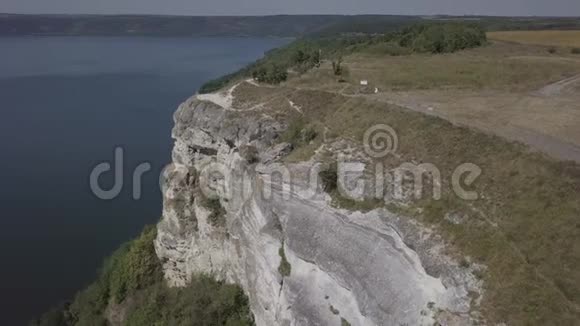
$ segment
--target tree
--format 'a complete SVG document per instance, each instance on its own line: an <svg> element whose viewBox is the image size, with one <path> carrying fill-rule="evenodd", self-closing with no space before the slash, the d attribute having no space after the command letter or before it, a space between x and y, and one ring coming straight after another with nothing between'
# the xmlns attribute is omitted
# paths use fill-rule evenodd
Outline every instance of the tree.
<svg viewBox="0 0 580 326"><path fill-rule="evenodd" d="M342 57L340 57L336 60L338 61L332 61L333 73L337 76L341 76L343 71L343 69L341 65L342 63Z"/></svg>
<svg viewBox="0 0 580 326"><path fill-rule="evenodd" d="M309 59L309 55L305 53L302 49L298 49L295 53L293 58L293 62L296 64L301 64L305 62Z"/></svg>
<svg viewBox="0 0 580 326"><path fill-rule="evenodd" d="M311 54L310 59L310 61L313 67L319 67L320 66L321 58L320 50L316 50Z"/></svg>

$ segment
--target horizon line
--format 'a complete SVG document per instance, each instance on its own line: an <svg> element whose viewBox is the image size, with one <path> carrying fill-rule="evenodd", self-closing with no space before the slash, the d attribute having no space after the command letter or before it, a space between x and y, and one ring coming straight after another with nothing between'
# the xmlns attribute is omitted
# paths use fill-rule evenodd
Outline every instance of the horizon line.
<svg viewBox="0 0 580 326"><path fill-rule="evenodd" d="M410 17L474 17L497 18L580 18L580 15L497 15L475 14L393 14L388 13L380 14L372 13L334 14L328 13L320 14L316 13L308 14L286 14L282 13L262 14L242 14L238 15L230 14L202 14L198 15L178 14L164 14L142 13L31 13L9 12L0 12L0 16L15 16L19 15L24 16L52 16L56 17L77 16L88 16L133 17L251 17L269 17L292 16L341 16L345 17L354 16L399 16Z"/></svg>

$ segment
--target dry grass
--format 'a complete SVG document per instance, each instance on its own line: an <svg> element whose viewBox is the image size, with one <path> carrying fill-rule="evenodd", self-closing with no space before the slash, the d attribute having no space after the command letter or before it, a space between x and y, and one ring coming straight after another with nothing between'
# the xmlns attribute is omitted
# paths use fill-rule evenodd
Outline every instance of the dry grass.
<svg viewBox="0 0 580 326"><path fill-rule="evenodd" d="M356 81L365 79L382 90L450 89L465 89L474 90L487 89L517 91L528 91L536 89L544 85L573 75L580 72L580 60L571 60L566 57L551 56L544 50L536 48L505 44L493 44L483 48L443 55L426 55L392 56L378 55L374 53L360 53L347 58L345 64L349 68L351 80Z"/></svg>
<svg viewBox="0 0 580 326"><path fill-rule="evenodd" d="M544 47L503 43L494 43L486 47L444 55L420 55L398 56L379 55L372 51L360 53L346 57L344 65L349 69L348 83L339 83L333 74L329 63L302 76L290 80L286 85L300 89L314 89L350 95L355 95L366 91L358 85L359 80L369 80L371 94L376 86L380 93L368 96L375 100L397 104L424 112L429 108L433 109L431 113L458 124L469 126L510 139L524 142L555 157L565 159L577 159L578 155L568 144L580 147L580 99L578 91L580 83L568 85L561 93L550 96L538 96L538 91L549 84L580 74L580 57L572 55L549 54Z"/></svg>
<svg viewBox="0 0 580 326"><path fill-rule="evenodd" d="M378 87L380 91L443 90L494 90L516 92L533 91L548 84L580 73L580 57L568 55L550 55L543 47L501 43L494 43L486 47L449 54L435 55L417 54L402 56L393 56L378 54L374 51L362 52L346 57L343 64L348 70L348 75L343 77L349 83L337 83L339 77L334 76L329 62L325 62L321 67L299 77L289 80L288 85L299 88L312 88L331 91L342 91L357 88L360 80L368 80L372 87Z"/></svg>
<svg viewBox="0 0 580 326"><path fill-rule="evenodd" d="M546 30L544 31L511 31L491 32L487 34L489 39L503 41L527 44L531 44L549 46L572 47L580 47L580 31L568 31Z"/></svg>
<svg viewBox="0 0 580 326"><path fill-rule="evenodd" d="M372 125L384 123L395 127L399 135L399 158L385 161L386 166L396 166L401 162L427 162L435 164L442 172L444 182L448 184L451 174L460 163L469 162L476 164L484 170L476 185L476 190L485 197L475 202L466 203L454 196L448 188L442 201L423 200L415 203L409 214L435 226L462 255L468 255L490 268L482 276L487 286L481 309L493 323L505 322L510 325L546 325L550 324L573 325L580 317L580 240L580 167L574 164L560 163L538 154L529 153L524 146L464 128L457 127L443 120L362 98L352 98L326 92L305 90L292 94L292 100L302 106L307 120L320 122L342 137L360 141L365 130ZM461 211L471 217L465 224L453 225L443 218L449 211ZM366 209L376 207L377 203L371 203Z"/></svg>
<svg viewBox="0 0 580 326"><path fill-rule="evenodd" d="M467 255L489 267L481 276L485 282L485 292L481 307L490 324L505 323L509 325L577 325L580 315L580 165L558 162L536 153L531 153L523 145L454 125L442 119L399 108L373 98L345 96L339 93L356 92L358 79L367 79L382 90L416 90L426 89L436 92L447 90L450 99L464 91L477 92L483 97L481 109L473 119L489 120L490 125L499 125L498 121L522 121L534 106L525 101L526 113L510 111L511 105L500 105L497 109L506 111L506 115L484 110L496 93L504 94L507 98L529 93L549 83L580 72L580 60L558 55L550 55L541 47L505 43L447 55L417 55L394 57L368 52L346 57L345 64L350 70L349 83L338 83L327 63L320 68L291 80L278 90L269 89L266 93L276 93L285 100L290 100L301 107L307 124L327 128L329 137L347 138L360 143L366 129L380 123L395 127L399 137L398 159L391 157L383 162L388 167L396 167L402 162L426 162L434 164L441 170L445 193L443 201L420 200L404 211L416 218L437 227L458 255ZM464 202L454 196L449 187L450 176L458 165L467 162L476 164L484 170L474 187L481 196L476 202ZM293 160L307 159L322 140L318 137L313 143L300 145L292 155ZM452 224L444 218L446 213L459 211L471 217L463 224ZM338 202L353 209L369 209L377 206L376 202L362 203ZM252 103L266 98L261 90L254 90L247 100ZM551 110L551 115L562 115L565 111ZM466 100L465 115L472 108ZM538 123L547 119L543 114ZM515 105L515 97L508 104Z"/></svg>

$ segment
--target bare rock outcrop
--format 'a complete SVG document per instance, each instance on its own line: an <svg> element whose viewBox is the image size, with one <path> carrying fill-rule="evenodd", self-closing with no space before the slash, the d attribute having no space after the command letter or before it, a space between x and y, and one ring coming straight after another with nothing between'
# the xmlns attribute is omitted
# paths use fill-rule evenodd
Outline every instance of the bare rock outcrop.
<svg viewBox="0 0 580 326"><path fill-rule="evenodd" d="M204 98L193 97L179 107L175 115L173 162L165 171L164 208L155 245L158 256L163 260L165 277L172 286L183 286L193 273L206 273L229 282L240 284L248 294L257 325L340 325L343 319L354 325L432 325L437 322L443 325L471 325L474 318L472 293L479 290L479 283L467 270L443 254L444 244L434 231L382 208L365 213L347 211L333 207L327 194L318 187L312 187L313 161L293 164L282 164L279 159L288 152L289 145L278 141L277 137L286 127L284 122L273 119L274 114L257 110L244 112ZM222 207L221 211L205 203L210 197ZM264 105L264 110L275 110Z"/></svg>

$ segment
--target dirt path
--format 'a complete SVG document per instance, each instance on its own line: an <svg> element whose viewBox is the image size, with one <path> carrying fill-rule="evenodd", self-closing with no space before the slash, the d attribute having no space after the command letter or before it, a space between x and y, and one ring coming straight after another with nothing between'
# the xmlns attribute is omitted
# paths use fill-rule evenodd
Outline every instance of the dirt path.
<svg viewBox="0 0 580 326"><path fill-rule="evenodd" d="M555 96L563 94L569 94L574 91L574 87L580 85L580 74L579 74L552 84L550 84L537 91L537 95L548 96Z"/></svg>
<svg viewBox="0 0 580 326"><path fill-rule="evenodd" d="M517 120L517 116L511 117L502 122L500 116L495 120L471 119L469 115L461 116L455 115L446 111L441 105L434 106L420 102L416 99L410 98L402 98L395 96L390 97L389 94L379 94L377 95L358 95L360 96L394 105L425 114L439 117L449 121L457 125L474 128L488 134L493 134L506 139L523 143L558 160L580 162L580 146L548 134L538 130L519 125ZM526 107L527 101L524 97L506 106L517 107ZM517 121L514 123L511 122L512 119Z"/></svg>

